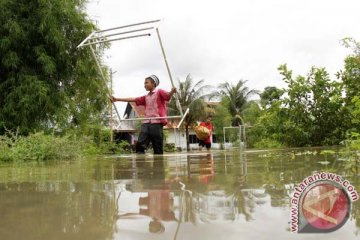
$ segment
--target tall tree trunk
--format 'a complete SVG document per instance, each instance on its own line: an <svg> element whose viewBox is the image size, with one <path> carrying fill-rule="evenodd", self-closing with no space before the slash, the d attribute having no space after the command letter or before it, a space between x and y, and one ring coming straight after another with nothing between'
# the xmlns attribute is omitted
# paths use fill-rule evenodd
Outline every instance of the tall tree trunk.
<svg viewBox="0 0 360 240"><path fill-rule="evenodd" d="M190 151L189 134L189 128L188 124L185 125L186 135L186 139L187 151Z"/></svg>

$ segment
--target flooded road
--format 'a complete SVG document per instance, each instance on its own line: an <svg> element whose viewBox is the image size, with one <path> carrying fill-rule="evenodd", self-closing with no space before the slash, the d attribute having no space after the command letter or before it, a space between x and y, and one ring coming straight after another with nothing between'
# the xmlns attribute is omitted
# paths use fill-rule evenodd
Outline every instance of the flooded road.
<svg viewBox="0 0 360 240"><path fill-rule="evenodd" d="M161 157L149 155L142 156L132 155L109 156L102 158L65 162L9 164L3 162L0 166L0 240L77 239L115 239L275 239L360 239L360 201L354 202L347 222L339 229L331 233L323 234L295 234L290 232L290 217L291 199L295 186L316 171L332 172L341 175L351 182L358 192L360 188L360 171L359 166L349 164L334 151L322 152L318 149L295 149L279 151L222 151L167 154Z"/></svg>

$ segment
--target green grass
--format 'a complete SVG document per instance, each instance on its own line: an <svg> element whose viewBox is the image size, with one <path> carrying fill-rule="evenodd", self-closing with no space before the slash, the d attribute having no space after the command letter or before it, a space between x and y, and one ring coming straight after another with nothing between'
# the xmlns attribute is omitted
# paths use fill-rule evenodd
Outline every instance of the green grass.
<svg viewBox="0 0 360 240"><path fill-rule="evenodd" d="M57 136L40 132L35 133L28 136L20 136L16 133L8 132L7 135L0 136L0 161L12 162L33 161L67 160L77 159L91 155L100 155L104 154L124 152L128 144L124 142L117 144L106 141L95 142L90 136L79 136L73 135Z"/></svg>

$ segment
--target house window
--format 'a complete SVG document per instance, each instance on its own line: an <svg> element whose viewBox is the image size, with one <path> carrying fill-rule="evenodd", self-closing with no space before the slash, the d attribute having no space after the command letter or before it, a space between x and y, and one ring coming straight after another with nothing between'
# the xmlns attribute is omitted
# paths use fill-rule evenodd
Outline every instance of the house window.
<svg viewBox="0 0 360 240"><path fill-rule="evenodd" d="M216 143L217 143L217 138L215 134L213 134L212 138L214 139L212 139L213 141L211 142Z"/></svg>
<svg viewBox="0 0 360 240"><path fill-rule="evenodd" d="M189 142L190 144L199 143L199 141L195 134L189 134Z"/></svg>

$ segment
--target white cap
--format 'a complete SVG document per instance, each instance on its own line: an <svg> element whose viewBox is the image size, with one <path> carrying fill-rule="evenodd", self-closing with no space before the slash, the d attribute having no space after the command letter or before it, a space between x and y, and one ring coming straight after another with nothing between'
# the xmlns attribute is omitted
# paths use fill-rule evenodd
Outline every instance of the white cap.
<svg viewBox="0 0 360 240"><path fill-rule="evenodd" d="M155 88L156 87L158 86L160 82L157 76L156 75L152 75L147 78L149 78L153 80L155 84Z"/></svg>

